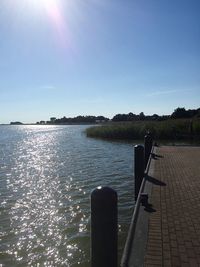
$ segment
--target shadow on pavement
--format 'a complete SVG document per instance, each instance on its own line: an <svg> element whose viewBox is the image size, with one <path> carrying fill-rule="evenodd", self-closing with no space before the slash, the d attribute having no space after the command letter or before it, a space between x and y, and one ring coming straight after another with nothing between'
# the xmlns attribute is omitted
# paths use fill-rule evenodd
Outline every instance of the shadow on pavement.
<svg viewBox="0 0 200 267"><path fill-rule="evenodd" d="M163 182L151 176L147 176L146 178L146 182L147 181L155 185L162 186L166 186L166 183Z"/></svg>
<svg viewBox="0 0 200 267"><path fill-rule="evenodd" d="M151 153L151 155L154 160L158 160L160 158L164 158L164 156L153 153Z"/></svg>
<svg viewBox="0 0 200 267"><path fill-rule="evenodd" d="M146 203L144 210L147 212L151 213L156 212L156 208L155 210L152 206L152 204L148 203L147 205Z"/></svg>

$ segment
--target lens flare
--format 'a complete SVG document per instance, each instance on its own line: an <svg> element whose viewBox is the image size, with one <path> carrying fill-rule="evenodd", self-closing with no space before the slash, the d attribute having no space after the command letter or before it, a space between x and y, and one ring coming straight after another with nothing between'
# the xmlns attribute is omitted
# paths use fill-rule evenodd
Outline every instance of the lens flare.
<svg viewBox="0 0 200 267"><path fill-rule="evenodd" d="M67 48L72 47L71 42L71 38L69 28L69 18L71 11L71 4L70 0L69 0L65 2L58 0L29 0L28 3L29 7L42 15L46 14L49 19L49 21L51 24L53 29L56 34L56 38L59 43L62 47Z"/></svg>
<svg viewBox="0 0 200 267"><path fill-rule="evenodd" d="M69 40L67 40L67 36L69 39L69 31L68 31L64 16L61 11L61 7L58 2L59 1L53 0L43 0L43 4L52 25L58 35L59 40L64 47L67 46L69 46Z"/></svg>

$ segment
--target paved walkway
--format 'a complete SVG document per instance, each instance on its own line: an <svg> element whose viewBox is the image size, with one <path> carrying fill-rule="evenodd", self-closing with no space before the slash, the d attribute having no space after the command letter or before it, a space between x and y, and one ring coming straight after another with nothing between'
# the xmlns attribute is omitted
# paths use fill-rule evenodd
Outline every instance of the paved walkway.
<svg viewBox="0 0 200 267"><path fill-rule="evenodd" d="M148 202L152 204L150 211L148 227L147 248L145 255L144 266L147 267L169 266L192 267L200 266L200 147L164 147L157 148L156 153L158 156L154 161L154 168L153 177L149 177L153 185L151 196Z"/></svg>

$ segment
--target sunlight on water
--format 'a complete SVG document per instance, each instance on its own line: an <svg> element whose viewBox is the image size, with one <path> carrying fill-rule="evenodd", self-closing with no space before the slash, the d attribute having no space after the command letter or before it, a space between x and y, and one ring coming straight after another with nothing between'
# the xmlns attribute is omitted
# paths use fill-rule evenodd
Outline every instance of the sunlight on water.
<svg viewBox="0 0 200 267"><path fill-rule="evenodd" d="M87 139L83 133L84 126L16 126L11 127L1 127L0 140L1 149L0 174L1 187L0 192L0 262L8 266L89 266L90 239L89 235L90 225L90 191L100 184L110 185L117 190L121 187L120 212L124 215L126 209L129 217L122 215L119 229L122 234L127 228L127 219L130 220L130 205L126 206L133 192L126 192L122 187L130 188L131 178L131 167L132 149L130 145L105 142Z"/></svg>

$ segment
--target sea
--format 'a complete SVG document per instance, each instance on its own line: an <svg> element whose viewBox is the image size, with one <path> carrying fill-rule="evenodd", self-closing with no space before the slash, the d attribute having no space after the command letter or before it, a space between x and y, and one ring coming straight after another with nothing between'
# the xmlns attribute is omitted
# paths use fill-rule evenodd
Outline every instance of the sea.
<svg viewBox="0 0 200 267"><path fill-rule="evenodd" d="M58 267L62 266L73 267L90 267L90 197L92 190L99 186L108 186L117 191L118 197L118 245L119 263L122 254L134 206L133 153L133 143L106 141L87 137L85 131L88 126L84 125L1 125L0 130L0 267L20 267L37 266Z"/></svg>

